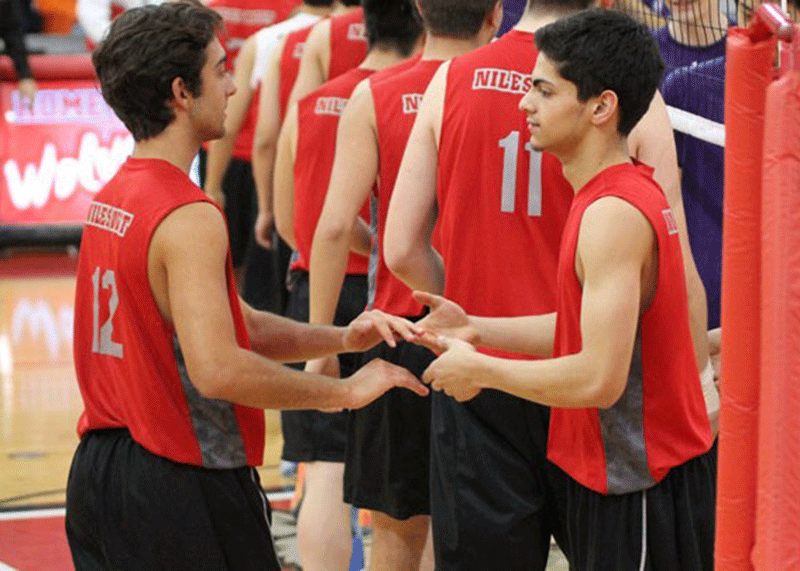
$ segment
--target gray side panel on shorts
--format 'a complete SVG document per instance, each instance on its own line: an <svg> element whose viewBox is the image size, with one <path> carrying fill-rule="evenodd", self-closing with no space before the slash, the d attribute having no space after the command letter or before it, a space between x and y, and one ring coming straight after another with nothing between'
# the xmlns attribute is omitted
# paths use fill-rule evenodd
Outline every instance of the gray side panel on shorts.
<svg viewBox="0 0 800 571"><path fill-rule="evenodd" d="M373 309L376 292L376 284L380 253L377 235L378 229L378 199L373 193L370 197L370 229L373 237L371 250L368 261L368 269L367 310Z"/></svg>
<svg viewBox="0 0 800 571"><path fill-rule="evenodd" d="M601 432L605 450L608 494L624 494L651 488L655 483L649 471L645 441L643 421L644 416L643 401L643 371L641 345L641 332L637 331L631 365L626 387L620 399L609 409L598 409Z"/></svg>
<svg viewBox="0 0 800 571"><path fill-rule="evenodd" d="M202 458L202 465L207 468L220 469L238 468L246 465L246 451L233 404L225 401L205 398L197 390L189 378L180 346L176 334L173 340L177 365L195 432L200 447Z"/></svg>

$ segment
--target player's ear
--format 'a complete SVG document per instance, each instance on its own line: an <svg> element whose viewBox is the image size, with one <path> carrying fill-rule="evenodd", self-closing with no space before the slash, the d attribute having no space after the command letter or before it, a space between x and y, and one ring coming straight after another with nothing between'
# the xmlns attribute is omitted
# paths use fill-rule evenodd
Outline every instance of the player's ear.
<svg viewBox="0 0 800 571"><path fill-rule="evenodd" d="M172 81L171 87L173 96L172 101L173 106L180 108L186 108L188 105L189 98L191 94L182 77L175 77Z"/></svg>
<svg viewBox="0 0 800 571"><path fill-rule="evenodd" d="M592 112L592 122L597 126L601 126L607 123L617 115L618 107L618 98L616 93L611 90L605 90L598 96L594 98Z"/></svg>
<svg viewBox="0 0 800 571"><path fill-rule="evenodd" d="M494 9L489 16L492 20L491 25L498 31L502 23L503 17L503 0L498 0L495 4Z"/></svg>

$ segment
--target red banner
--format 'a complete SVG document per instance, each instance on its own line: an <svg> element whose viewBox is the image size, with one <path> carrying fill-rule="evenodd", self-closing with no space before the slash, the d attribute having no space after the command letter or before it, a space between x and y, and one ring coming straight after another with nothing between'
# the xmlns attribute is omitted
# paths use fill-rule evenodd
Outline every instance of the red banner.
<svg viewBox="0 0 800 571"><path fill-rule="evenodd" d="M23 105L14 83L0 82L0 108L3 114L0 120L0 224L79 224L83 222L94 195L114 174L134 148L132 136L107 105L93 80L40 81L32 110Z"/></svg>

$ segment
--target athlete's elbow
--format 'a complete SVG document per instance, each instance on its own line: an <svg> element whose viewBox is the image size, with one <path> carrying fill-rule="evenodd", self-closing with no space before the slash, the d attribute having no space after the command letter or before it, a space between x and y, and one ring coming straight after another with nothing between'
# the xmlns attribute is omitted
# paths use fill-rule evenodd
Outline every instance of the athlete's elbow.
<svg viewBox="0 0 800 571"><path fill-rule="evenodd" d="M589 385L589 389L586 395L588 406L605 409L613 407L620 400L625 388L625 380L611 375L596 375Z"/></svg>
<svg viewBox="0 0 800 571"><path fill-rule="evenodd" d="M230 388L234 382L234 376L231 368L226 366L216 359L210 359L192 366L187 363L187 371L188 377L191 383L201 396L207 399L223 400L227 400L230 393Z"/></svg>
<svg viewBox="0 0 800 571"><path fill-rule="evenodd" d="M385 261L390 271L403 281L407 281L408 277L413 275L413 248L409 242L396 238L392 240L384 240L383 247Z"/></svg>

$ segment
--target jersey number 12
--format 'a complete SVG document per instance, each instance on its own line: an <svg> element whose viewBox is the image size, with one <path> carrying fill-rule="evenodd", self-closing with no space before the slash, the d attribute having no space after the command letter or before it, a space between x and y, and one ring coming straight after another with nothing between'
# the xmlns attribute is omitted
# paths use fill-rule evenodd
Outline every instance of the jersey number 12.
<svg viewBox="0 0 800 571"><path fill-rule="evenodd" d="M520 139L520 131L510 131L507 136L498 141L498 145L503 151L503 175L501 201L501 212L510 213L515 211L516 188L517 178L517 167ZM542 203L541 170L542 156L540 152L534 150L529 141L523 145L529 156L528 205L527 216L541 216Z"/></svg>
<svg viewBox="0 0 800 571"><path fill-rule="evenodd" d="M103 273L101 282L101 270L98 266L92 276L93 292L93 319L92 352L122 358L123 354L123 347L121 343L113 341L113 317L118 307L119 299L115 276L113 270L107 270ZM111 293L108 302L108 318L100 327L99 322L100 305L99 296L101 284L103 289L110 289Z"/></svg>

